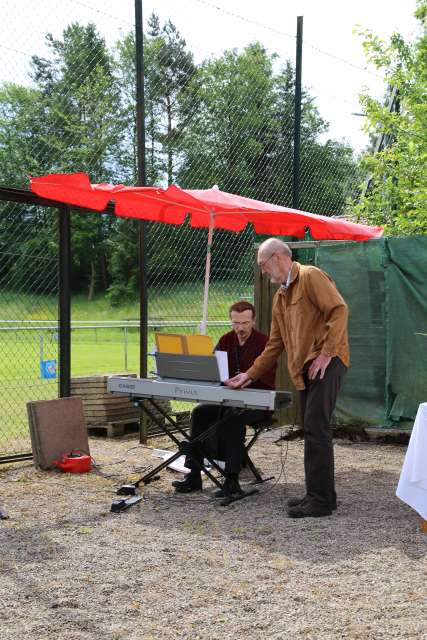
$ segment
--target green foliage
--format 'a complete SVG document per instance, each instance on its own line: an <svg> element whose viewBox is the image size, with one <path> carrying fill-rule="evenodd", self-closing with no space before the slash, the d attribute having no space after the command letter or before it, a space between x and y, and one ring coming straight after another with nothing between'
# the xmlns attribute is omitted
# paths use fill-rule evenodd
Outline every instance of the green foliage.
<svg viewBox="0 0 427 640"><path fill-rule="evenodd" d="M169 20L163 24L152 13L144 39L144 94L147 183L163 185L175 182L186 188L208 188L217 183L222 190L284 205L292 206L294 71L289 61L281 70L277 68L277 55L269 54L260 42L251 44L242 51L232 50L196 66L192 53L176 27ZM93 24L71 23L58 38L46 35L47 56L33 56L31 69L32 89L9 83L0 87L0 168L4 185L26 186L28 175L41 175L51 172L88 172L92 182L137 183L135 104L135 41L133 32L122 37L111 52ZM97 214L72 214L72 290L85 292L90 300L100 291L107 292L109 303L119 305L133 298L139 283L138 248L139 229L135 222ZM336 141L319 142L319 137L326 135L328 125L321 117L313 98L305 90L302 103L301 149L301 207L324 214L340 214L356 169L351 149ZM20 288L30 291L34 285L32 255L41 252L45 260L40 262L40 278L52 286L51 270L57 258L56 234L52 233L53 211L3 205L0 220L0 253L20 257L1 259L0 280L14 284L21 273ZM150 287L162 287L166 283L203 281L207 231L148 223L146 227ZM241 234L215 232L212 280L233 278L239 269L251 273L253 255L243 245L252 246L251 230L242 244Z"/></svg>
<svg viewBox="0 0 427 640"><path fill-rule="evenodd" d="M370 176L368 187L356 210L359 219L372 223L385 225L385 232L394 236L427 233L427 21L427 0L418 0L416 14L419 24L419 35L411 42L407 42L398 34L394 34L387 43L366 31L364 45L368 59L382 72L385 80L395 97L394 110L367 95L361 98L367 117L367 127L373 138L383 137L383 147L366 155L363 160L363 167Z"/></svg>
<svg viewBox="0 0 427 640"><path fill-rule="evenodd" d="M55 40L49 33L46 39L52 56L45 59L33 56L33 79L38 83L46 104L46 126L51 154L49 165L51 171L71 172L89 168L93 182L111 180L120 166L121 130L121 111L119 88L112 72L113 60L106 47L104 39L99 36L93 24L82 26L75 23L64 29L62 40ZM97 215L74 215L72 219L73 255L73 280L75 289L87 288L89 300L93 297L97 286L104 290L108 287L110 278L107 265L107 241L115 225L114 220Z"/></svg>
<svg viewBox="0 0 427 640"><path fill-rule="evenodd" d="M161 27L156 15L152 14L148 23L148 34L144 52L146 67L146 77L145 94L149 158L150 156L153 169L156 164L156 155L160 157L159 169L166 174L168 184L172 184L175 180L176 170L176 158L179 141L185 127L185 121L188 114L182 107L181 96L196 72L192 53L186 50L186 43L172 23L168 21ZM160 154L155 152L157 147L161 149ZM191 113L196 105L192 105Z"/></svg>
<svg viewBox="0 0 427 640"><path fill-rule="evenodd" d="M182 104L197 104L197 108L182 138L182 161L178 176L179 183L188 189L217 184L222 190L292 207L294 111L294 95L295 73L289 61L279 73L273 72L277 56L268 53L260 43L253 43L240 53L235 50L227 51L220 58L209 60L203 64L186 89ZM327 214L337 215L342 212L347 194L344 189L356 170L351 148L335 141L319 142L319 135L327 133L328 125L320 116L312 97L304 90L302 99L301 148L302 167L301 176L301 208ZM323 185L321 189L313 189L313 184Z"/></svg>

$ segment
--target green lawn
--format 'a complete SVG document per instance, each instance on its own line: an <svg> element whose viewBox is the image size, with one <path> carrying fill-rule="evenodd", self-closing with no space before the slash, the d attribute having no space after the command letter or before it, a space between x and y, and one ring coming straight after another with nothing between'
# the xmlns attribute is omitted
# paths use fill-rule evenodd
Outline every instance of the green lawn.
<svg viewBox="0 0 427 640"><path fill-rule="evenodd" d="M57 381L40 379L40 358L58 360L58 344L56 331L44 329L17 331L3 330L14 326L9 321L57 321L57 298L53 297L5 293L0 293L0 364L0 456L5 446L8 453L28 448L28 428L26 412L26 403L31 400L57 398ZM97 374L106 374L128 372L139 373L139 328L127 328L126 333L122 328L92 328L72 329L71 368L73 377ZM197 324L201 318L203 291L203 283L192 283L162 292L157 290L149 299L149 321L170 322L167 326L162 326L160 330L183 333L193 333L198 331ZM72 301L72 323L79 321L124 321L139 318L139 302L112 308L103 295L88 303L84 296L75 296ZM210 320L227 320L229 305L239 298L249 299L253 292L253 288L229 281L225 283L213 283L210 292ZM228 329L228 325L208 327L208 332L215 341ZM148 331L149 352L154 344L154 327ZM174 321L194 323L189 327L173 325ZM152 369L152 358L148 358L148 370Z"/></svg>

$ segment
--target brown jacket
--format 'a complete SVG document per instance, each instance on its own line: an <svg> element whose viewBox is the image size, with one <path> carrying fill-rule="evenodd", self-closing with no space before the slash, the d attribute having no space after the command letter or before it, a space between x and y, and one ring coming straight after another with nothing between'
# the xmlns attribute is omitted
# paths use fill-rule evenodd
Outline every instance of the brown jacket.
<svg viewBox="0 0 427 640"><path fill-rule="evenodd" d="M240 346L235 331L231 331L223 335L220 339L216 349L226 351L228 355L229 373L229 377L233 377L242 371L246 371L254 362L258 355L262 353L268 341L268 337L254 328L244 345ZM269 369L253 384L249 385L249 388L266 389L275 390L276 364L274 361L274 365Z"/></svg>
<svg viewBox="0 0 427 640"><path fill-rule="evenodd" d="M273 299L271 328L269 339L263 352L246 372L252 380L257 380L276 361L282 350L286 349L289 374L297 389L304 390L303 370L304 364L322 354L332 357L338 356L347 367L349 363L349 351L347 330L348 308L330 276L315 266L305 266L293 261L292 265L290 286L287 291L280 287Z"/></svg>

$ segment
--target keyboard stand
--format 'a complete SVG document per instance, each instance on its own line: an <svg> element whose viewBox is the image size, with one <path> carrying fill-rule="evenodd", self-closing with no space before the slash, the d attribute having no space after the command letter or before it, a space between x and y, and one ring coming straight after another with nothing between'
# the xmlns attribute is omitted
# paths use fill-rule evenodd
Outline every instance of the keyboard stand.
<svg viewBox="0 0 427 640"><path fill-rule="evenodd" d="M219 505L226 506L235 501L257 493L257 489L253 488L236 495L231 494L227 489L194 454L194 449L201 444L202 460L207 459L212 467L221 475L223 479L227 479L227 473L217 465L207 452L203 452L203 441L215 432L220 426L223 420L221 417L199 436L191 440L189 434L176 423L164 409L152 398L147 399L134 397L133 402L173 441L178 448L179 451L133 483L125 484L117 490L117 494L135 496L140 484L148 484L153 481L159 479L159 473L182 455L189 456L196 466L220 489L224 492L225 496ZM148 405L153 408L164 417L166 422L162 423L158 416ZM180 440L176 437L171 428L180 433L184 439ZM118 501L114 501L115 508L111 511L120 511L117 507ZM123 509L132 505L124 504Z"/></svg>

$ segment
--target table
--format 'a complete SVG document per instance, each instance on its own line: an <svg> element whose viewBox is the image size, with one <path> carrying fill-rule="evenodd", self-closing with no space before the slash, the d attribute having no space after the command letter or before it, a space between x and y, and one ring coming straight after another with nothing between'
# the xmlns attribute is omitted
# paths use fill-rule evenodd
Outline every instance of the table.
<svg viewBox="0 0 427 640"><path fill-rule="evenodd" d="M418 409L401 473L396 493L397 497L410 506L421 515L424 521L427 521L427 402L420 404ZM427 532L427 523L423 522L423 531Z"/></svg>

